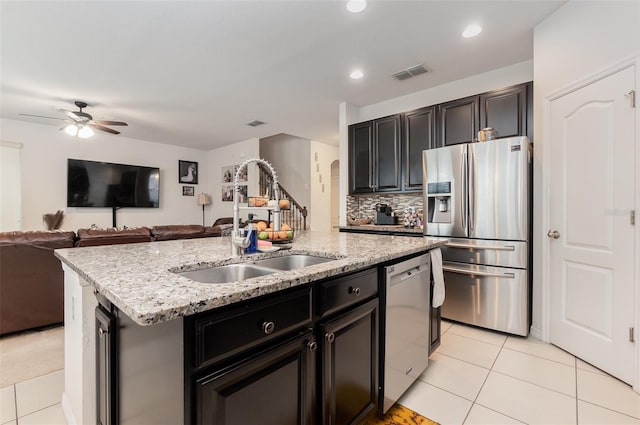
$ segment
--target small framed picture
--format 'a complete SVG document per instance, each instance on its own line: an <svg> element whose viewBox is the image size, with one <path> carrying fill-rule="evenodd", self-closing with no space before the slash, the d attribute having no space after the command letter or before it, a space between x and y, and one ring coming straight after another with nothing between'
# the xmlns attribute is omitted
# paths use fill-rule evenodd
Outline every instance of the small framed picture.
<svg viewBox="0 0 640 425"><path fill-rule="evenodd" d="M223 185L221 188L221 201L225 202L229 202L233 201L234 186L232 185Z"/></svg>
<svg viewBox="0 0 640 425"><path fill-rule="evenodd" d="M222 180L220 180L224 183L232 183L234 178L234 166L224 166L226 167L222 167Z"/></svg>
<svg viewBox="0 0 640 425"><path fill-rule="evenodd" d="M196 162L187 161L179 160L179 183L198 184L198 163Z"/></svg>
<svg viewBox="0 0 640 425"><path fill-rule="evenodd" d="M183 196L194 196L194 186L184 186L182 187L183 191Z"/></svg>

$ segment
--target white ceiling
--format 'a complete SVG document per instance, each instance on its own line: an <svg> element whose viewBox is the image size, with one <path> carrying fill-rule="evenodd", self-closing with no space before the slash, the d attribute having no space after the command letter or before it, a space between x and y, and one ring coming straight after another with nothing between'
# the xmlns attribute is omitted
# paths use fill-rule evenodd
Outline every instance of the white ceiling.
<svg viewBox="0 0 640 425"><path fill-rule="evenodd" d="M2 1L0 13L1 65L1 117L60 127L60 121L23 117L19 113L63 117L57 108L75 109L73 100L84 100L91 106L86 110L97 119L126 120L130 127L119 127L125 137L205 149L210 149L243 140L283 133L327 143L338 144L338 104L344 101L361 107L533 58L533 28L565 1L372 1L360 15L347 12L344 1L259 1L45 1ZM417 64L424 64L430 72L406 81L396 81L391 74ZM463 39L460 35L465 25L478 22L484 29L477 38ZM359 66L366 76L360 81L349 80L349 72ZM245 124L255 119L268 123L255 129Z"/></svg>

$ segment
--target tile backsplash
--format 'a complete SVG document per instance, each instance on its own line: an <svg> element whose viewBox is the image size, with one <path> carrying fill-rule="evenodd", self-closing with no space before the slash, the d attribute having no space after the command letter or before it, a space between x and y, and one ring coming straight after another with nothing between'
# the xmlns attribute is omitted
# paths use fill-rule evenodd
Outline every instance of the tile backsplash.
<svg viewBox="0 0 640 425"><path fill-rule="evenodd" d="M375 206L379 203L389 205L393 211L398 213L411 206L415 208L418 213L422 216L423 204L423 197L422 193L412 193L408 194L385 194L351 195L347 196L347 217L360 218L368 217L374 220L375 216Z"/></svg>

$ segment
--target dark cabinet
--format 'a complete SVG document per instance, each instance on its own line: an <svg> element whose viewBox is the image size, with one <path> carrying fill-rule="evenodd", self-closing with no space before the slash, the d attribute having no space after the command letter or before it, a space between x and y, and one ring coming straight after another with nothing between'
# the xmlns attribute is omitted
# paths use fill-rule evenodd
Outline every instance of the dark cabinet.
<svg viewBox="0 0 640 425"><path fill-rule="evenodd" d="M374 121L374 145L375 149L374 162L374 189L376 192L393 191L401 190L401 178L400 167L401 153L400 149L401 145L400 130L401 123L399 115L389 117L380 119Z"/></svg>
<svg viewBox="0 0 640 425"><path fill-rule="evenodd" d="M221 425L226 424L302 425L314 423L315 410L315 354L318 347L310 330L274 347L240 359L207 375L200 377L196 382L195 396L196 400L196 423Z"/></svg>
<svg viewBox="0 0 640 425"><path fill-rule="evenodd" d="M322 378L322 424L328 425L357 423L370 412L376 408L377 393L378 347L378 300L375 299L321 325L322 337L321 341L322 351L321 372Z"/></svg>
<svg viewBox="0 0 640 425"><path fill-rule="evenodd" d="M368 193L373 191L373 128L373 122L369 121L364 123L354 125L350 127L349 136L349 177L350 193Z"/></svg>
<svg viewBox="0 0 640 425"><path fill-rule="evenodd" d="M436 111L436 107L427 107L405 114L404 119L403 154L403 187L405 191L418 191L422 190L423 175L422 164L422 151L436 147L435 117Z"/></svg>
<svg viewBox="0 0 640 425"><path fill-rule="evenodd" d="M492 127L496 132L498 138L521 136L527 135L527 84L522 84L501 90L493 91L480 95L480 128Z"/></svg>
<svg viewBox="0 0 640 425"><path fill-rule="evenodd" d="M350 126L349 137L349 169L350 193L363 193L393 191L401 190L400 158L400 141L400 116L396 115Z"/></svg>
<svg viewBox="0 0 640 425"><path fill-rule="evenodd" d="M472 142L477 138L477 133L479 129L479 117L478 113L479 107L479 96L470 96L470 97L459 99L438 105L438 125L439 129L438 140L438 147L448 146L458 144Z"/></svg>
<svg viewBox="0 0 640 425"><path fill-rule="evenodd" d="M96 415L98 425L114 425L118 423L117 412L117 383L116 379L117 375L117 361L116 348L117 322L115 316L102 306L100 305L95 309L96 327Z"/></svg>
<svg viewBox="0 0 640 425"><path fill-rule="evenodd" d="M204 424L339 424L356 423L376 407L378 359L378 268L343 275L251 300L216 311L186 317L184 322L185 366L185 423Z"/></svg>

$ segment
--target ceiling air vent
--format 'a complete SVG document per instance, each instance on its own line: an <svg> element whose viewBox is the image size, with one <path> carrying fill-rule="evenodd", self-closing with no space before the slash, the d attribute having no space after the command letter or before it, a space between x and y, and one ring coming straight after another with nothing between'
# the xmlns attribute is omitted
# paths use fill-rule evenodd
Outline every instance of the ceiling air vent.
<svg viewBox="0 0 640 425"><path fill-rule="evenodd" d="M254 120L246 124L253 127L256 127L264 124L266 123L258 120Z"/></svg>
<svg viewBox="0 0 640 425"><path fill-rule="evenodd" d="M426 68L422 65L417 65L398 72L392 75L395 79L402 81L428 72Z"/></svg>

